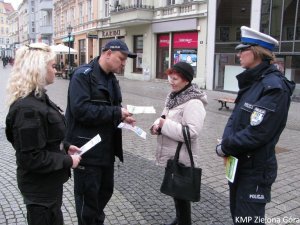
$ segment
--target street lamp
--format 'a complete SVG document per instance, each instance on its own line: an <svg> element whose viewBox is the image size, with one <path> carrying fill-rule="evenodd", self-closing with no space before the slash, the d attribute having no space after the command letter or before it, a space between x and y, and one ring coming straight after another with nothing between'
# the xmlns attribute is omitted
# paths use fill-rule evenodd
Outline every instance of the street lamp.
<svg viewBox="0 0 300 225"><path fill-rule="evenodd" d="M71 25L69 24L67 28L68 36L68 44L69 48L68 59L68 65L69 63L68 68L68 76L70 77L71 66L70 55L70 44L71 40L69 39L71 39L71 35L72 29L73 29Z"/></svg>

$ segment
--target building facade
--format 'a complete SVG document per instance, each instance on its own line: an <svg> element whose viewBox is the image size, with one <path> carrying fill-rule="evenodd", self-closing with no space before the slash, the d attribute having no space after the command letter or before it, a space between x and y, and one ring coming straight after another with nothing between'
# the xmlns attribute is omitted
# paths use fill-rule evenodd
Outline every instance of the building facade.
<svg viewBox="0 0 300 225"><path fill-rule="evenodd" d="M12 56L13 52L13 50L11 47L11 42L9 34L9 22L8 18L9 14L13 12L14 10L11 4L10 3L6 3L2 0L0 0L0 52L1 50L0 55L1 57L8 56Z"/></svg>
<svg viewBox="0 0 300 225"><path fill-rule="evenodd" d="M8 15L9 31L10 47L8 47L12 50L12 54L10 56L14 58L15 56L16 49L19 48L19 30L18 15L18 11L15 10Z"/></svg>
<svg viewBox="0 0 300 225"><path fill-rule="evenodd" d="M205 85L205 74L201 71L205 71L206 37L206 28L207 8L206 1L198 1L176 0L169 1L149 0L76 0L69 1L60 0L54 0L54 18L55 16L54 39L56 44L62 43L69 45L67 27L70 24L73 28L70 40L70 46L79 52L74 56L74 61L76 65L86 63L95 56L99 55L103 46L110 40L116 38L124 40L130 49L138 53L137 59L128 59L126 67L123 75L131 79L147 80L159 78L164 78L164 70L180 60L190 62L196 73L195 78L203 88Z"/></svg>
<svg viewBox="0 0 300 225"><path fill-rule="evenodd" d="M195 82L202 88L227 92L236 92L238 88L235 76L242 71L236 54L235 47L240 41L240 27L244 25L257 29L276 38L280 43L275 52L277 59L277 65L287 78L296 82L295 99L299 98L300 94L300 0L245 0L241 1L227 0L122 0L24 0L19 9L19 41L24 44L27 34L27 42L34 41L43 41L50 44L63 44L73 48L78 52L71 55L70 59L65 55L58 56L60 62L77 66L88 62L94 57L99 55L103 46L110 40L116 38L124 40L130 49L138 53L137 59L128 59L125 69L122 75L130 79L146 80L165 79L164 70L179 61L189 62L195 70ZM46 31L40 27L53 25L53 38L51 35L50 28ZM44 6L34 9L39 3ZM73 28L71 32L67 31L69 26ZM35 15L33 21L31 13ZM52 23L50 18L54 18Z"/></svg>

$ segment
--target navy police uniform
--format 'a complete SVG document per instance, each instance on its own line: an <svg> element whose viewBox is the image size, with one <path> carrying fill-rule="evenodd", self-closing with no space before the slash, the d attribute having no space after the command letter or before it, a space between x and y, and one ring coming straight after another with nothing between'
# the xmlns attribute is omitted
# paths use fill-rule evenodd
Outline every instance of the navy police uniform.
<svg viewBox="0 0 300 225"><path fill-rule="evenodd" d="M237 76L239 91L235 103L235 107L228 121L224 131L221 144L217 146L216 151L219 156L235 156L238 160L236 175L233 184L229 182L230 192L230 207L232 218L235 224L264 224L266 203L270 202L271 198L271 187L277 176L277 162L275 154L275 147L286 124L292 94L295 87L295 83L287 80L282 74L274 65L270 64L270 60L266 57L260 64L252 68L248 68ZM242 35L241 39L242 43L235 48L241 50L249 48L256 45L267 49L271 52L278 43L276 39L247 27L243 26L241 28Z"/></svg>
<svg viewBox="0 0 300 225"><path fill-rule="evenodd" d="M103 224L105 216L103 210L111 197L113 192L114 179L114 163L116 155L122 162L123 160L121 129L116 128L121 121L121 105L122 99L119 85L117 79L113 73L106 74L99 64L99 57L97 57L88 64L81 66L75 71L69 84L68 99L68 104L66 112L66 116L68 125L67 136L67 141L80 147L96 135L100 133L101 142L83 155L79 166L74 171L74 187L77 217L80 225L86 225Z"/></svg>
<svg viewBox="0 0 300 225"><path fill-rule="evenodd" d="M72 165L72 159L61 146L61 144L65 136L66 126L65 119L60 110L48 97L45 92L41 97L35 96L33 92L26 97L16 100L10 107L9 112L6 118L6 134L8 141L10 141L16 151L17 171L17 182L27 208L27 214L28 224L33 225L38 225L42 224L49 225L63 225L63 216L61 211L62 199L63 183L67 181L70 175L70 169Z"/></svg>
<svg viewBox="0 0 300 225"><path fill-rule="evenodd" d="M250 216L254 219L259 217L264 218L264 207L266 203L270 201L271 184L275 181L277 173L277 162L275 154L275 146L286 124L291 95L295 87L294 83L289 81L272 65L267 62L265 62L252 69L248 69L237 76L240 89L235 104L236 104L232 114L229 119L222 138L222 149L225 154L234 156L238 158L238 165L237 172L234 183L229 183L230 187L230 206L233 219L237 225L240 219ZM252 204L243 204L243 202L250 203Z"/></svg>

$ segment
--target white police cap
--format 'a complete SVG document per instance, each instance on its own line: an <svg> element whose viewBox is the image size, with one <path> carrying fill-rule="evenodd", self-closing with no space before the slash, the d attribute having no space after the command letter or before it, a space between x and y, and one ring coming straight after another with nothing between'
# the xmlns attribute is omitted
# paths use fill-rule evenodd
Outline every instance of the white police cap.
<svg viewBox="0 0 300 225"><path fill-rule="evenodd" d="M242 26L241 29L241 44L237 45L235 49L238 50L250 47L251 46L253 46L258 45L271 51L273 51L274 47L278 45L278 41L272 37L263 33L257 31L245 26Z"/></svg>

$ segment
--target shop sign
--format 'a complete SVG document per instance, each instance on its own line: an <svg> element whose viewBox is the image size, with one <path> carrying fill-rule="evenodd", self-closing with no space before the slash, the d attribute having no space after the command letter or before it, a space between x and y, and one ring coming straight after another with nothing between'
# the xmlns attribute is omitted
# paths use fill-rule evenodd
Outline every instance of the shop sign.
<svg viewBox="0 0 300 225"><path fill-rule="evenodd" d="M174 37L173 48L197 48L198 46L198 33L196 32L189 32L185 33L174 33Z"/></svg>
<svg viewBox="0 0 300 225"><path fill-rule="evenodd" d="M159 47L169 47L170 39L169 40L169 35L160 35L159 38Z"/></svg>
<svg viewBox="0 0 300 225"><path fill-rule="evenodd" d="M98 35L97 31L92 31L94 32L88 32L87 34L87 38L98 39Z"/></svg>
<svg viewBox="0 0 300 225"><path fill-rule="evenodd" d="M124 30L118 29L116 30L106 30L102 31L100 36L103 38L109 38L119 36L124 36L125 34Z"/></svg>

